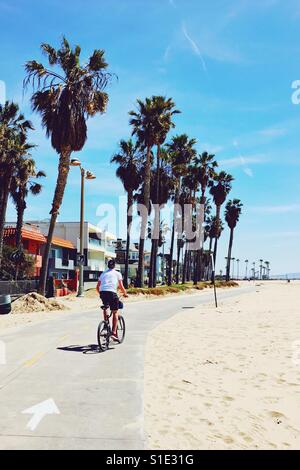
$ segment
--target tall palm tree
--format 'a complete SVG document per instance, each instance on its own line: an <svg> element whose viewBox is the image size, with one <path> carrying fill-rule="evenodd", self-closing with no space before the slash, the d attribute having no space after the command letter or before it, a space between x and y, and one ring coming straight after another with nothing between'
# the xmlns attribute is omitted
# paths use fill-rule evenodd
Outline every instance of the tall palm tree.
<svg viewBox="0 0 300 470"><path fill-rule="evenodd" d="M261 259L259 260L260 262L260 280L262 280L262 276L263 266L263 261L265 260Z"/></svg>
<svg viewBox="0 0 300 470"><path fill-rule="evenodd" d="M138 143L134 143L131 138L127 141L121 139L119 146L119 151L112 157L111 162L119 165L116 172L117 177L122 181L124 188L127 193L127 233L126 250L125 265L124 284L127 289L128 287L129 256L131 236L132 214L132 210L134 199L134 192L137 191L141 183L141 176L140 167L143 162L141 150Z"/></svg>
<svg viewBox="0 0 300 470"><path fill-rule="evenodd" d="M31 98L33 109L41 115L43 127L45 128L47 137L51 137L51 142L53 147L59 155L58 176L52 205L50 222L48 235L43 257L43 262L40 279L40 293L45 293L49 254L56 222L63 199L70 168L70 160L72 152L81 151L87 139L87 119L94 116L98 113L104 113L108 103L108 95L104 91L111 77L107 70L108 65L105 60L103 50L95 50L85 65L80 64L81 47L77 46L73 49L64 37L58 50L47 44L42 44L42 50L48 58L50 69L34 60L27 62L25 66L27 76L24 82L25 89L28 84L32 83L34 92Z"/></svg>
<svg viewBox="0 0 300 470"><path fill-rule="evenodd" d="M267 274L267 279L270 279L270 263L269 261L265 261L266 268Z"/></svg>
<svg viewBox="0 0 300 470"><path fill-rule="evenodd" d="M144 181L143 204L147 211L149 211L150 205L150 190L151 176L152 148L156 145L159 147L164 140L167 132L173 124L170 124L173 111L172 109L174 105L172 100L167 100L168 105L164 106L161 97L152 96L151 98L147 98L143 101L139 99L137 101L137 111L129 111L130 119L130 124L133 128L133 135L136 135L140 144L144 146L146 150L146 161L144 171ZM142 217L139 250L139 261L136 284L138 288L144 286L144 250L148 217Z"/></svg>
<svg viewBox="0 0 300 470"><path fill-rule="evenodd" d="M210 192L213 197L216 208L216 220L217 226L220 221L221 207L224 203L232 187L232 183L234 179L232 175L229 174L224 171L222 171L214 176L214 185L211 187ZM214 262L216 267L218 239L218 235L215 239L214 254Z"/></svg>
<svg viewBox="0 0 300 470"><path fill-rule="evenodd" d="M247 258L245 261L245 277L247 280L248 276L248 267L249 261Z"/></svg>
<svg viewBox="0 0 300 470"><path fill-rule="evenodd" d="M158 132L156 141L157 151L156 166L155 181L156 193L155 198L157 206L156 207L154 221L154 233L157 235L160 225L160 213L161 205L164 202L159 203L160 197L160 192L162 189L162 185L160 184L161 168L160 170L161 162L161 150L163 145L170 130L175 127L173 120L174 115L179 114L179 110L175 109L175 104L171 98L168 99L162 96L153 96L152 98L155 109L156 107L156 112L159 117ZM157 275L156 271L159 242L159 237L152 237L152 241L150 265L149 280L149 287L155 287ZM166 161L167 154L164 150L162 157Z"/></svg>
<svg viewBox="0 0 300 470"><path fill-rule="evenodd" d="M42 185L35 180L47 176L43 171L37 171L35 161L31 158L26 158L18 162L15 175L13 177L11 187L11 196L17 211L16 236L16 249L20 251L22 242L22 230L24 219L24 213L27 207L26 199L30 193L34 196L41 194L42 189Z"/></svg>
<svg viewBox="0 0 300 470"><path fill-rule="evenodd" d="M212 182L216 175L216 168L219 166L215 159L215 155L204 152L194 159L194 163L199 169L198 175L201 191L200 204L204 206L205 211L206 198L206 194L207 188L212 186ZM194 283L196 286L199 279L199 275L201 270L201 257L203 250L199 249L197 252L196 261Z"/></svg>
<svg viewBox="0 0 300 470"><path fill-rule="evenodd" d="M175 182L174 201L175 205L173 226L172 231L169 263L168 272L168 284L172 285L173 263L174 247L176 227L179 215L177 211L179 205L182 186L182 179L187 174L189 166L192 160L196 155L196 151L195 147L196 143L196 139L191 139L185 134L174 136L169 144L166 145L172 162L172 171ZM182 235L182 233L179 233L179 240Z"/></svg>
<svg viewBox="0 0 300 470"><path fill-rule="evenodd" d="M207 233L209 240L209 247L208 254L210 258L209 263L211 263L211 257L213 244L213 240L218 239L220 238L222 233L224 229L224 225L221 219L218 220L216 216L212 216L214 217L208 217L210 218L206 221L206 225L205 230ZM206 280L209 280L209 270L207 273Z"/></svg>
<svg viewBox="0 0 300 470"><path fill-rule="evenodd" d="M153 238L153 230L150 238L152 242L149 279L149 287L156 287L157 283L157 264L158 250L160 247L162 224L160 217L160 210L169 200L171 198L174 187L174 181L168 153L166 152L165 148L161 148L161 152L160 175L158 181L152 179L150 195L151 201L159 207L159 210L155 210L153 229L156 236ZM159 220L159 237L157 240L157 227L156 225ZM157 191L157 184L159 184L159 191Z"/></svg>
<svg viewBox="0 0 300 470"><path fill-rule="evenodd" d="M7 102L3 105L0 104L0 267L1 265L3 246L3 238L6 214L9 194L17 160L26 156L33 146L27 143L27 134L29 130L33 130L32 123L24 118L23 114L19 114L19 108L17 104L12 102Z"/></svg>
<svg viewBox="0 0 300 470"><path fill-rule="evenodd" d="M231 258L233 243L234 235L234 231L239 220L241 213L243 205L239 199L234 199L228 201L226 205L225 212L225 219L230 229L230 238L229 243L227 260L226 275L226 280L229 281L230 279L230 270Z"/></svg>

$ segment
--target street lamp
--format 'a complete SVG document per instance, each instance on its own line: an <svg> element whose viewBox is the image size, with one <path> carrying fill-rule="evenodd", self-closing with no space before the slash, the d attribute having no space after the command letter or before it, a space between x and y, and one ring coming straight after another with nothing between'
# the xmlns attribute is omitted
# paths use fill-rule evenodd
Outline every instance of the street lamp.
<svg viewBox="0 0 300 470"><path fill-rule="evenodd" d="M92 180L96 179L96 176L92 172L85 170L82 166L80 161L76 158L71 160L71 166L75 167L79 167L81 172L81 200L80 223L80 256L81 258L79 268L79 285L77 297L84 297L84 260L83 262L84 256L84 197L85 183L85 179Z"/></svg>

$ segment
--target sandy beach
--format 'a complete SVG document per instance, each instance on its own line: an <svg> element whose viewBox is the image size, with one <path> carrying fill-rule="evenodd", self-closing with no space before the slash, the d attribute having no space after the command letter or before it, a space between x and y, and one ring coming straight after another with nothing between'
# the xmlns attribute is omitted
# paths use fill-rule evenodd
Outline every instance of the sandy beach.
<svg viewBox="0 0 300 470"><path fill-rule="evenodd" d="M145 386L145 423L149 449L300 449L300 282L273 282L257 283L254 292L221 303L217 310L211 305L192 310L186 310L157 327L148 338L146 353Z"/></svg>

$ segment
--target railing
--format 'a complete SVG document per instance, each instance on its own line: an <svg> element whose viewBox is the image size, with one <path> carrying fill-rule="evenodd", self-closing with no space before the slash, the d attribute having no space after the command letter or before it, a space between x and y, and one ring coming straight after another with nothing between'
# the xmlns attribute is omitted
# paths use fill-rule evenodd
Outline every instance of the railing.
<svg viewBox="0 0 300 470"><path fill-rule="evenodd" d="M38 288L38 281L26 280L22 281L0 281L0 295L17 295L26 294L32 292L36 292Z"/></svg>
<svg viewBox="0 0 300 470"><path fill-rule="evenodd" d="M105 244L101 239L97 239L89 238L89 244L94 246L103 248Z"/></svg>
<svg viewBox="0 0 300 470"><path fill-rule="evenodd" d="M49 265L51 269L61 269L74 270L74 260L68 260L68 264L67 261L60 258L51 258L49 261Z"/></svg>

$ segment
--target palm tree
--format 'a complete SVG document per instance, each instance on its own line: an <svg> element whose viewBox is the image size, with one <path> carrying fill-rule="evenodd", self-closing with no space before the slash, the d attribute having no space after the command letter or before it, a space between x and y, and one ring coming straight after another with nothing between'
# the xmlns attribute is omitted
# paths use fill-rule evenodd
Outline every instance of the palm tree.
<svg viewBox="0 0 300 470"><path fill-rule="evenodd" d="M232 181L234 180L233 176L232 176L224 171L219 172L214 178L214 182L215 184L211 187L210 192L213 197L216 208L216 221L218 226L220 221L221 207L225 201L232 187ZM217 251L218 239L218 235L215 239L214 254L214 261L216 266Z"/></svg>
<svg viewBox="0 0 300 470"><path fill-rule="evenodd" d="M43 171L37 171L36 168L35 161L31 158L20 160L16 169L16 173L12 179L11 190L11 196L15 205L17 213L16 236L16 249L21 251L22 235L22 230L24 218L24 213L27 207L26 199L27 199L29 193L35 196L40 194L43 186L34 180L47 176Z"/></svg>
<svg viewBox="0 0 300 470"><path fill-rule="evenodd" d="M111 162L119 165L115 175L122 181L124 188L127 193L127 235L126 250L125 265L124 284L127 289L128 287L129 257L131 236L132 212L134 197L134 192L138 190L141 182L141 176L140 167L142 160L141 150L138 144L129 139L129 141L121 140L119 146L119 151L112 157Z"/></svg>
<svg viewBox="0 0 300 470"><path fill-rule="evenodd" d="M153 96L152 98L154 107L157 109L156 113L160 116L156 143L157 149L156 169L155 182L155 200L156 206L154 222L154 233L157 234L160 226L160 213L161 205L165 201L159 202L161 189L162 191L162 186L160 183L160 175L161 171L160 167L161 163L161 154L162 146L165 142L167 135L171 129L175 127L175 125L172 120L174 115L179 114L179 110L175 109L175 104L171 98L167 99L162 96ZM156 278L157 274L156 271L159 243L159 239L157 236L152 238L152 242L149 277L149 287L156 287ZM166 151L163 151L163 159L168 160Z"/></svg>
<svg viewBox="0 0 300 470"><path fill-rule="evenodd" d="M260 269L260 280L262 280L262 276L263 264L263 259L258 260L260 261L260 267L259 265Z"/></svg>
<svg viewBox="0 0 300 470"><path fill-rule="evenodd" d="M240 259L238 259L236 260L237 264L237 280L239 280L239 274L240 270L239 266L240 262Z"/></svg>
<svg viewBox="0 0 300 470"><path fill-rule="evenodd" d="M199 169L198 175L201 191L200 204L204 206L205 211L206 198L206 194L207 188L212 186L212 182L216 175L216 168L219 166L215 159L215 155L208 154L208 152L204 152L194 159L194 163ZM201 259L203 248L198 250L197 255L197 262L195 267L195 271L194 284L197 285L197 283L200 279L201 263Z"/></svg>
<svg viewBox="0 0 300 470"><path fill-rule="evenodd" d="M151 98L146 98L144 102L138 98L137 103L137 111L130 111L130 124L133 128L133 135L136 135L140 144L146 148L146 161L144 171L144 181L143 204L148 212L150 208L150 193L151 175L152 149L154 145L160 146L165 139L167 133L172 126L171 117L175 111L172 110L174 103L170 100L165 100L165 98L152 96ZM148 217L142 217L139 250L139 261L136 284L138 288L144 286L144 251L146 232ZM158 148L158 163L160 152Z"/></svg>
<svg viewBox="0 0 300 470"><path fill-rule="evenodd" d="M159 209L155 211L155 214L153 228L155 235L150 237L152 241L151 255L150 266L149 287L156 287L157 283L157 265L158 249L160 248L162 224L160 220L160 210L168 202L172 195L174 188L174 180L168 154L164 148L161 148L161 158L159 184L159 191L157 191L157 181L152 179L150 195L151 200ZM157 239L157 225L158 219L160 223L159 228L159 238Z"/></svg>
<svg viewBox="0 0 300 470"><path fill-rule="evenodd" d="M23 114L20 114L18 105L12 102L7 102L2 106L0 103L0 267L1 265L3 246L3 238L8 199L10 191L13 174L15 170L16 163L19 158L25 157L33 146L27 143L27 134L29 130L33 130L32 123L24 118Z"/></svg>
<svg viewBox="0 0 300 470"><path fill-rule="evenodd" d="M245 277L247 280L248 276L248 267L249 261L247 258L245 261Z"/></svg>
<svg viewBox="0 0 300 470"><path fill-rule="evenodd" d="M270 279L270 263L269 261L265 261L266 268L267 272L267 279Z"/></svg>
<svg viewBox="0 0 300 470"><path fill-rule="evenodd" d="M185 134L174 136L169 144L167 144L167 149L169 153L172 164L172 171L175 182L174 201L174 219L172 231L171 242L170 255L168 271L168 284L172 285L172 279L174 247L176 226L179 218L178 209L182 187L182 179L187 174L190 163L196 155L196 148L195 150L196 139L191 139ZM182 238L182 229L178 239Z"/></svg>
<svg viewBox="0 0 300 470"><path fill-rule="evenodd" d="M209 249L207 253L208 253L209 259L209 263L211 263L211 259L213 240L217 238L219 239L224 229L224 226L222 220L217 220L217 216L212 216L214 217L209 217L206 222L206 225L205 230L209 239ZM206 280L209 280L209 270L207 273Z"/></svg>
<svg viewBox="0 0 300 470"><path fill-rule="evenodd" d="M51 142L53 147L59 155L58 176L52 206L49 230L43 258L43 262L40 279L40 293L45 293L49 254L56 222L63 199L70 168L70 160L72 152L81 151L87 139L87 119L94 116L98 113L104 113L108 103L108 95L104 91L111 77L107 70L108 65L105 60L103 50L95 50L85 65L80 64L81 47L77 46L73 50L64 37L58 51L49 44L42 44L41 48L48 58L50 69L46 68L43 64L33 60L26 63L25 68L27 76L24 82L24 88L31 82L35 91L31 99L33 110L41 114L43 127L45 128L47 137L51 137Z"/></svg>
<svg viewBox="0 0 300 470"><path fill-rule="evenodd" d="M239 220L241 213L243 205L239 199L228 200L228 203L226 204L225 215L225 219L230 229L230 238L229 243L227 260L226 275L226 280L229 281L230 279L230 266L231 258L233 243L234 235L234 231Z"/></svg>

